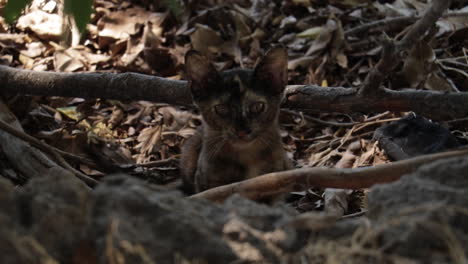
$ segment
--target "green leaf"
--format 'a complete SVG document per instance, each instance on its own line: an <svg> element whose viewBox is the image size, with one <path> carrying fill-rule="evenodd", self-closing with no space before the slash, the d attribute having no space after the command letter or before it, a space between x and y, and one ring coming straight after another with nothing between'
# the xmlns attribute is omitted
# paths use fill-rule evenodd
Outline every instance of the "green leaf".
<svg viewBox="0 0 468 264"><path fill-rule="evenodd" d="M12 23L21 13L21 11L33 0L9 0L6 5L4 9L4 13L5 19L7 23Z"/></svg>
<svg viewBox="0 0 468 264"><path fill-rule="evenodd" d="M77 26L80 32L82 32L86 29L86 25L90 20L91 15L93 10L93 0L65 0L65 4L64 9L65 13L66 13L74 17Z"/></svg>

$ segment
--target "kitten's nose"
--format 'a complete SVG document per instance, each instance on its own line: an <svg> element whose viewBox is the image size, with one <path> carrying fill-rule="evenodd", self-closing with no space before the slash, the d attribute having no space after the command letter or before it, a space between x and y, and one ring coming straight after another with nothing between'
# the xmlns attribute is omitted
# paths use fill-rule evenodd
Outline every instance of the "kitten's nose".
<svg viewBox="0 0 468 264"><path fill-rule="evenodd" d="M251 130L249 129L245 129L241 130L238 130L237 132L237 136L240 138L244 138L248 136L251 132Z"/></svg>

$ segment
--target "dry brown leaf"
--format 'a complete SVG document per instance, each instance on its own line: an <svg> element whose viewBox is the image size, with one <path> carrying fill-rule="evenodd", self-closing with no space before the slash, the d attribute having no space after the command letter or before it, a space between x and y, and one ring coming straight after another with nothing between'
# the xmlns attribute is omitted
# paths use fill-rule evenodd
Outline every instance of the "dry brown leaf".
<svg viewBox="0 0 468 264"><path fill-rule="evenodd" d="M336 163L335 167L338 168L352 168L354 163L355 163L356 158L356 154L355 153L361 149L361 145L360 141L355 141L349 145L345 153L343 154L341 159Z"/></svg>
<svg viewBox="0 0 468 264"><path fill-rule="evenodd" d="M453 16L455 17L450 17L438 20L436 24L439 28L438 36L444 33L448 33L453 32L464 29L468 27L468 17L466 16ZM458 12L467 12L468 10L468 6L465 7L459 10L456 11Z"/></svg>
<svg viewBox="0 0 468 264"><path fill-rule="evenodd" d="M89 52L82 52L82 54L86 59L86 60L90 65L101 64L108 63L111 58L110 56L102 54L97 54Z"/></svg>
<svg viewBox="0 0 468 264"><path fill-rule="evenodd" d="M435 70L431 73L430 73L426 81L425 82L425 88L431 90L440 91L455 92L459 92L459 90L455 87L456 86L452 83L447 79L448 77L443 78L445 77L440 76L441 72L437 70Z"/></svg>
<svg viewBox="0 0 468 264"><path fill-rule="evenodd" d="M160 125L156 125L158 126L144 128L140 133L140 134L137 139L138 143L135 147L135 149L139 150L140 153L148 155L149 154L153 151L154 147L158 144L161 138L162 130L162 126Z"/></svg>
<svg viewBox="0 0 468 264"><path fill-rule="evenodd" d="M402 72L405 77L408 84L413 88L417 87L426 79L432 65L435 59L435 55L433 49L427 42L421 41L420 43L416 44L413 48L409 53L404 63L403 67Z"/></svg>
<svg viewBox="0 0 468 264"><path fill-rule="evenodd" d="M143 50L144 48L144 44L141 40L140 38L128 38L127 41L126 50L122 57L120 59L119 65L126 66L133 64Z"/></svg>
<svg viewBox="0 0 468 264"><path fill-rule="evenodd" d="M81 60L77 58L79 56L72 56L79 54L72 49L67 50L61 51L56 51L54 55L54 63L56 71L71 72L72 72L84 69L84 64Z"/></svg>
<svg viewBox="0 0 468 264"><path fill-rule="evenodd" d="M4 33L0 33L0 43L7 45L16 44L23 44L27 41L28 37L27 35L23 34L16 34Z"/></svg>
<svg viewBox="0 0 468 264"><path fill-rule="evenodd" d="M326 188L323 194L324 200L324 210L327 214L336 216L338 218L342 216L347 212L348 208L348 197L352 192L352 190L336 189L330 188Z"/></svg>
<svg viewBox="0 0 468 264"><path fill-rule="evenodd" d="M191 41L193 48L208 57L213 57L213 53L219 52L219 47L222 45L223 41L219 33L215 31L209 27L205 25L199 24L195 24L195 30L190 36Z"/></svg>
<svg viewBox="0 0 468 264"><path fill-rule="evenodd" d="M162 30L161 25L167 16L167 13L158 13L150 12L142 8L130 8L120 11L112 12L102 17L98 22L98 30L99 44L101 48L105 47L110 44L118 40L128 39L129 37L138 33L147 22L151 22L151 32L157 36L162 36Z"/></svg>
<svg viewBox="0 0 468 264"><path fill-rule="evenodd" d="M288 70L295 70L299 67L306 68L314 61L315 57L313 56L303 56L296 59L290 60L288 62Z"/></svg>
<svg viewBox="0 0 468 264"><path fill-rule="evenodd" d="M35 33L42 39L47 40L59 40L63 33L63 18L56 14L50 14L46 12L39 10L35 10L19 18L16 26L23 31L30 30Z"/></svg>
<svg viewBox="0 0 468 264"><path fill-rule="evenodd" d="M235 16L225 8L216 8L201 12L200 15L193 19L194 31L190 35L191 42L194 49L200 52L209 58L214 58L215 55L224 53L234 57L237 63L241 63L241 54L238 42L240 37L243 37L249 35L251 31L247 25L247 23L238 16ZM237 25L241 26L241 31L237 31Z"/></svg>
<svg viewBox="0 0 468 264"><path fill-rule="evenodd" d="M108 122L110 129L112 129L119 125L122 121L124 117L124 113L122 109L120 107L114 106L111 116Z"/></svg>
<svg viewBox="0 0 468 264"><path fill-rule="evenodd" d="M29 57L30 58L35 58L42 55L45 52L46 48L43 43L39 42L32 42L26 44L26 50L21 50L20 52L21 54Z"/></svg>
<svg viewBox="0 0 468 264"><path fill-rule="evenodd" d="M376 155L376 150L378 142L373 143L375 144L367 144L367 151L360 156L356 162L356 166L359 167L363 167L372 165L372 160Z"/></svg>
<svg viewBox="0 0 468 264"><path fill-rule="evenodd" d="M189 122L194 118L193 114L187 111L182 111L174 107L170 106L166 106L158 109L158 111L163 117L164 123L167 131L177 131L190 125Z"/></svg>
<svg viewBox="0 0 468 264"><path fill-rule="evenodd" d="M310 47L305 54L307 56L316 55L321 51L327 47L332 39L333 35L333 33L337 28L337 23L333 19L329 19L321 32L318 38L314 40Z"/></svg>
<svg viewBox="0 0 468 264"><path fill-rule="evenodd" d="M133 125L137 123L141 117L149 112L147 107L142 107L139 111L134 114L128 114L125 121L122 123L125 125Z"/></svg>
<svg viewBox="0 0 468 264"><path fill-rule="evenodd" d="M197 129L191 128L185 128L180 130L179 129L178 135L184 138L188 138L195 134L196 130Z"/></svg>

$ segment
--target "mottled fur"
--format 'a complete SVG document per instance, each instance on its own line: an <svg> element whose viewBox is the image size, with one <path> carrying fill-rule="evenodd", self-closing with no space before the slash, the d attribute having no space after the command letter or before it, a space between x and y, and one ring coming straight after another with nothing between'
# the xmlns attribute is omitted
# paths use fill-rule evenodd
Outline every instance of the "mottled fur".
<svg viewBox="0 0 468 264"><path fill-rule="evenodd" d="M187 75L194 102L198 107L203 117L203 124L196 134L187 141L182 151L181 168L185 185L194 187L195 191L199 192L210 188L243 180L267 173L291 168L290 163L282 146L278 123L278 113L283 93L287 80L287 54L283 48L274 48L264 56L254 70L240 69L218 72L211 63L197 52L191 51L186 54L186 67Z"/></svg>

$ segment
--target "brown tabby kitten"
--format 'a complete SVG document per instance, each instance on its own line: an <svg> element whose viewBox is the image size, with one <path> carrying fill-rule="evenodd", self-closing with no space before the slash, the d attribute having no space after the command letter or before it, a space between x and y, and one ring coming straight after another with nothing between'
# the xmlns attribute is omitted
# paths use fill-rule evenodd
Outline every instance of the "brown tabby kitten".
<svg viewBox="0 0 468 264"><path fill-rule="evenodd" d="M193 100L201 112L203 119L202 127L186 143L182 151L181 170L186 187L194 189L198 192L211 188L243 180L267 173L290 169L291 165L282 146L278 122L279 107L287 80L287 53L285 49L277 47L272 49L263 57L254 70L240 69L218 72L210 62L196 51L189 51L185 57L186 69Z"/></svg>

